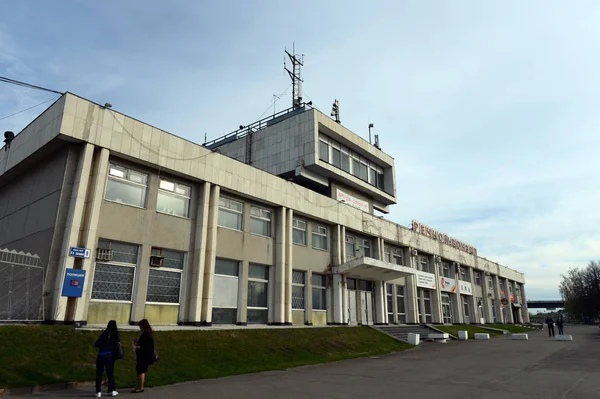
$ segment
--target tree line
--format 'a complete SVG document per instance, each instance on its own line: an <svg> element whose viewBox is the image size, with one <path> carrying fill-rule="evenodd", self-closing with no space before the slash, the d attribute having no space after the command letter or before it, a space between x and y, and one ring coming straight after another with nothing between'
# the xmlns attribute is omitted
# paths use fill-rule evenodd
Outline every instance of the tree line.
<svg viewBox="0 0 600 399"><path fill-rule="evenodd" d="M600 261L590 261L586 268L573 268L569 270L567 275L562 275L562 280L559 287L560 292L565 303L565 311L572 314L579 314L592 318L597 317L600 312Z"/></svg>

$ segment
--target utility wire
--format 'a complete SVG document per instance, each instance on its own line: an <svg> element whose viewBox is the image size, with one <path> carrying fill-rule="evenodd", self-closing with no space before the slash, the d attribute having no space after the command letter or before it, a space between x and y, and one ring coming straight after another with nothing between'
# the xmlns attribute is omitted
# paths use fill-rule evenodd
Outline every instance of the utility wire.
<svg viewBox="0 0 600 399"><path fill-rule="evenodd" d="M11 117L27 111L37 107L51 101L53 101L56 99L52 98L50 99L49 99L40 103L30 107L14 113L0 118L0 121Z"/></svg>
<svg viewBox="0 0 600 399"><path fill-rule="evenodd" d="M273 104L275 101L275 99L271 102L267 109L263 112L259 118L256 119L258 120L262 119L263 116L270 110L273 105ZM278 97L283 97L281 96L285 95L292 85L291 83L285 90L285 91L281 93Z"/></svg>
<svg viewBox="0 0 600 399"><path fill-rule="evenodd" d="M53 93L62 95L65 93L54 90L35 85L20 81L19 81L5 77L0 76L0 82L3 82L33 89L50 92Z"/></svg>

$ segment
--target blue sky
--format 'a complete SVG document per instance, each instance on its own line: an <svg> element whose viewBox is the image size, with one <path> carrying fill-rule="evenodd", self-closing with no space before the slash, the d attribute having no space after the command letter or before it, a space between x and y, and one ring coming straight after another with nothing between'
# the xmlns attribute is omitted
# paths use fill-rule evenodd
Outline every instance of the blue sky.
<svg viewBox="0 0 600 399"><path fill-rule="evenodd" d="M564 2L558 1L306 1L295 3L274 1L115 1L97 2L65 0L52 2L5 2L0 23L0 75L74 93L100 103L110 102L115 109L201 144L205 133L212 139L259 118L272 105L273 95L282 93L290 83L283 69L284 49L295 43L297 52L305 53L305 97L328 114L334 97L340 101L342 124L367 138L369 122L373 122L383 149L395 158L399 201L387 218L406 225L414 218L477 247L480 254L526 273L529 299L557 298L561 272L600 257L600 158L596 154L600 146L600 55L600 3L593 1ZM0 118L54 97L46 93L0 85ZM1 129L18 131L43 110L43 106L1 121ZM276 104L278 110L291 105L289 90Z"/></svg>

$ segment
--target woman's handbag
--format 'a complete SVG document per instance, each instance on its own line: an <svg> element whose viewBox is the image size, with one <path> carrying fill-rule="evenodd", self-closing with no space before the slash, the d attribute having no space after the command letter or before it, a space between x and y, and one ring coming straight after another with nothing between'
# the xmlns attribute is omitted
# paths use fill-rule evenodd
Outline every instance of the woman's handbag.
<svg viewBox="0 0 600 399"><path fill-rule="evenodd" d="M117 349L115 354L115 358L118 359L122 359L124 356L124 351L121 342L118 342L117 347Z"/></svg>

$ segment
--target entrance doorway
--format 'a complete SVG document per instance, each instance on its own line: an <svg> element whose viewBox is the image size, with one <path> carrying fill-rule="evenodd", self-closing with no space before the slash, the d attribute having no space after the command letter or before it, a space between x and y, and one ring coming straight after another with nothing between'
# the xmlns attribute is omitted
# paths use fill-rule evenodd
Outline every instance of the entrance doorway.
<svg viewBox="0 0 600 399"><path fill-rule="evenodd" d="M348 315L349 325L358 325L357 306L357 289L356 291L357 286L355 279L347 279L348 295Z"/></svg>
<svg viewBox="0 0 600 399"><path fill-rule="evenodd" d="M375 321L373 285L371 281L352 279L347 279L348 293L348 317L350 326L359 324L366 325L372 325Z"/></svg>
<svg viewBox="0 0 600 399"><path fill-rule="evenodd" d="M470 324L470 316L468 300L467 298L463 298L463 322L466 324Z"/></svg>
<svg viewBox="0 0 600 399"><path fill-rule="evenodd" d="M449 295L444 293L441 295L442 305L442 309L443 323L446 324L451 324L452 322L452 309L449 296Z"/></svg>

